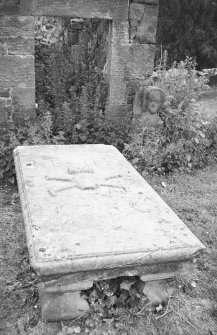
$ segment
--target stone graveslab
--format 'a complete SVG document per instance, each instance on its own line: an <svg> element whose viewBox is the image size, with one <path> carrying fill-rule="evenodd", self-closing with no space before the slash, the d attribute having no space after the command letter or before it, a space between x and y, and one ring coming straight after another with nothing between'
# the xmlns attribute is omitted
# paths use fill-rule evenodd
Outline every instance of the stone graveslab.
<svg viewBox="0 0 217 335"><path fill-rule="evenodd" d="M167 278L191 266L193 260L204 247L202 244L152 188L113 146L97 145L68 145L66 146L23 146L15 149L14 153L17 177L24 219L31 265L39 277L40 298L43 318L48 321L68 319L79 316L88 308L87 302L80 297L80 291L91 287L94 280L136 275L145 281Z"/></svg>

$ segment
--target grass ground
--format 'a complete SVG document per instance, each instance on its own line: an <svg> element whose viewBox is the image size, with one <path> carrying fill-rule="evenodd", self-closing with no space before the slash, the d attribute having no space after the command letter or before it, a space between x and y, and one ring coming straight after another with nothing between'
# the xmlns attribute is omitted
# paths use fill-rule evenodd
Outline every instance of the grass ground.
<svg viewBox="0 0 217 335"><path fill-rule="evenodd" d="M146 302L140 301L138 306L133 305L128 309L120 309L106 315L96 310L80 319L70 322L46 324L40 320L40 311L36 286L37 279L30 269L28 259L21 209L16 189L5 185L0 185L0 335L7 335L19 334L24 335L39 335L66 334L67 326L77 326L81 334L104 335L157 335L186 335L190 334L217 335L217 166L213 166L200 171L192 175L178 174L166 177L152 176L147 175L146 179L161 196L182 219L185 223L205 245L207 249L204 255L200 257L197 270L185 278L178 278L174 283L177 289L175 293L164 306L161 314L157 314Z"/></svg>

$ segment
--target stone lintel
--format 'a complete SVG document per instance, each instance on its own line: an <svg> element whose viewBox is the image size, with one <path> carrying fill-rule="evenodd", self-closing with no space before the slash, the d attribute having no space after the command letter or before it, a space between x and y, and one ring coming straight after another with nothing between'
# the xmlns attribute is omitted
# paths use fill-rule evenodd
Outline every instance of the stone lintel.
<svg viewBox="0 0 217 335"><path fill-rule="evenodd" d="M72 0L74 1L64 0L19 0L18 4L16 0L4 0L0 4L0 15L29 15L38 16L42 15L53 16L69 16L74 17L95 18L110 19L119 18L119 20L127 20L128 14L128 0L91 0L93 1L85 0Z"/></svg>
<svg viewBox="0 0 217 335"><path fill-rule="evenodd" d="M143 4L156 5L156 7L159 3L159 0L131 0L131 3L138 3Z"/></svg>

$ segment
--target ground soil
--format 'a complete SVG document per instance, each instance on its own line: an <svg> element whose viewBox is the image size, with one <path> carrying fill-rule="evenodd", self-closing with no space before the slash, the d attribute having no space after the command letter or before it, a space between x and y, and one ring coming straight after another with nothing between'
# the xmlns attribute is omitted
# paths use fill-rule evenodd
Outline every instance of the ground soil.
<svg viewBox="0 0 217 335"><path fill-rule="evenodd" d="M17 188L6 185L0 185L0 335L7 335L19 334L24 335L48 335L57 334L64 335L69 330L82 334L103 335L115 335L119 334L126 335L136 334L147 335L185 335L189 334L216 335L217 331L217 196L217 166L215 165L191 174L175 174L167 177L146 175L146 179L161 196L180 217L193 232L206 246L206 252L198 259L198 269L183 278L176 278L173 284L177 292L162 306L162 310L157 313L156 308L147 303L144 299L135 299L129 304L118 308L113 304L105 304L105 295L102 291L101 298L97 297L91 307L90 313L75 321L61 323L45 324L41 320L37 289L37 279L34 273L30 270L23 221Z"/></svg>

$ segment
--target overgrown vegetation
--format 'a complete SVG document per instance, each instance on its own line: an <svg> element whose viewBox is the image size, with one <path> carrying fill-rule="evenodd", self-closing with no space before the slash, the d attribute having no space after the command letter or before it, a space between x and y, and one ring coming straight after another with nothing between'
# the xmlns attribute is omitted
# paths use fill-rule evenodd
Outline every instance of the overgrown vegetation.
<svg viewBox="0 0 217 335"><path fill-rule="evenodd" d="M186 56L190 56L196 58L198 63L198 69L209 68L216 67L217 51L217 0L159 0L159 10L157 36L157 48L156 61L161 58L161 50L168 50L170 59L169 61L170 65L175 61L182 61Z"/></svg>
<svg viewBox="0 0 217 335"><path fill-rule="evenodd" d="M80 88L75 85L69 86L69 79L65 81L54 80L51 87L44 85L49 94L43 91L38 95L45 96L44 100L40 100L36 122L32 123L27 119L22 127L16 125L12 114L3 126L0 146L0 176L14 182L14 168L12 154L12 150L18 145L51 144L68 144L97 143L112 144L119 148L141 173L152 171L159 173L170 173L178 169L190 172L196 168L201 168L215 161L217 156L217 122L204 120L198 109L197 98L207 87L208 78L206 72L197 73L195 61L190 58L175 64L167 70L167 53L165 53L162 63L156 68L155 75L158 79L155 85L163 89L165 93L165 103L160 113L163 123L163 127L146 129L141 126L132 133L130 119L120 124L105 115L104 108L105 96L101 91L102 80L97 81L95 91L88 82ZM65 68L65 58L64 53L56 56L51 52L52 60L56 59L50 66L51 71L48 77L53 75L58 67L60 74ZM59 61L59 56L63 61Z"/></svg>
<svg viewBox="0 0 217 335"><path fill-rule="evenodd" d="M125 145L125 154L137 168L142 173L146 171L155 171L159 173L169 173L175 170L183 170L189 172L196 168L200 168L215 161L217 154L217 122L213 120L209 122L204 120L202 116L199 112L197 101L199 96L207 87L208 78L206 74L201 72L199 77L196 69L196 65L195 61L187 57L185 61L174 63L170 69L167 69L167 54L165 51L163 62L157 67L155 75L158 79L155 85L163 89L165 93L165 103L160 113L163 123L161 128L146 129L144 128L136 131L130 144Z"/></svg>
<svg viewBox="0 0 217 335"><path fill-rule="evenodd" d="M106 61L107 37L109 26L108 21L92 20L84 21L79 35L83 43L74 47L68 44L62 33L57 34L54 25L58 22L62 24L63 31L70 27L70 19L66 18L60 22L56 19L44 18L40 23L36 22L36 45L35 49L36 75L36 110L37 116L34 122L28 119L24 120L22 125L16 123L13 112L4 123L0 125L1 130L0 143L0 178L14 182L15 173L12 152L17 145L54 144L65 144L99 143L112 144L122 150L128 134L129 123L122 121L120 125L104 114L105 110L108 87L104 69ZM45 26L49 26L47 32Z"/></svg>
<svg viewBox="0 0 217 335"><path fill-rule="evenodd" d="M38 105L37 112L38 116L45 115L48 109L52 116L52 132L55 133L60 131L64 132L65 138L67 143L95 143L103 140L109 130L105 129L109 125L105 125L104 116L108 87L106 79L106 75L103 71L106 61L107 39L108 31L109 27L107 21L93 20L86 20L82 25L82 29L79 34L79 39L83 42L79 45L71 46L66 42L60 41L50 46L38 42L36 45L36 98ZM70 24L70 19L64 19L64 30L68 31Z"/></svg>
<svg viewBox="0 0 217 335"><path fill-rule="evenodd" d="M25 119L22 126L15 123L13 112L1 127L0 150L0 178L6 179L13 183L15 174L12 155L13 149L19 145L50 144L67 144L100 143L116 145L140 172L153 171L161 174L170 173L178 169L190 172L196 169L201 168L215 161L217 156L217 120L205 121L199 112L197 101L200 94L207 89L208 76L207 72L197 72L195 59L187 57L184 61L174 62L172 66L168 68L168 53L164 52L159 65L155 70L155 77L159 78L153 83L165 91L165 104L159 114L163 122L163 127L146 129L140 122L139 128L135 128L131 115L127 115L125 120L112 119L105 113L108 88L105 68L106 64L107 36L109 28L108 24L98 21L86 20L79 34L83 43L74 49L62 35L52 43L42 43L43 39L39 39L42 28L37 31L36 50L36 86L37 116L35 122ZM71 23L70 19L65 19L63 27L67 32ZM154 85L149 78L144 85Z"/></svg>

